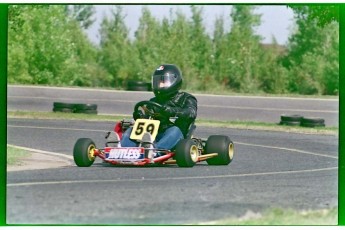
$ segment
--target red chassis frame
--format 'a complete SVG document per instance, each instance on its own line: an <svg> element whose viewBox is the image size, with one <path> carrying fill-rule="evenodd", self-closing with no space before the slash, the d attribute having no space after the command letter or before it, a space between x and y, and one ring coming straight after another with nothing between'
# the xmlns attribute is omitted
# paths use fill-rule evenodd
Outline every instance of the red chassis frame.
<svg viewBox="0 0 345 230"><path fill-rule="evenodd" d="M175 153L169 150L159 150L159 152L161 152L166 153L163 155L152 159L152 160L146 157L144 159L140 159L135 161L122 161L112 160L106 159L106 155L105 154L104 149L99 149L95 148L93 151L93 156L96 156L100 158L105 162L109 163L113 165L127 165L142 166L152 164L176 164L176 160L172 159L169 158L172 158L175 154ZM114 128L114 132L116 132L119 136L121 140L124 130L122 122L117 122ZM212 154L201 155L201 153L198 157L197 162L200 162L218 155L217 153L210 153Z"/></svg>
<svg viewBox="0 0 345 230"><path fill-rule="evenodd" d="M104 161L111 164L116 165L129 165L142 166L154 163L168 164L175 163L175 160L168 161L168 159L172 158L174 155L174 153L167 150L165 155L154 158L153 157L153 162L148 158L146 158L136 161L129 162L125 161L119 161L106 159L106 157L102 149L94 149L94 156L98 156L99 157Z"/></svg>
<svg viewBox="0 0 345 230"><path fill-rule="evenodd" d="M104 161L113 165L129 165L142 166L154 163L159 163L164 164L162 163L169 164L177 162L175 160L167 161L169 159L173 157L175 153L170 151L166 150L164 155L159 157L153 158L153 162L148 158L141 159L136 161L128 162L119 161L106 159L106 156L103 149L94 149L94 156L96 156L100 158ZM115 126L114 127L114 132L118 134L120 138L121 140L122 138L123 133L125 130L123 128L122 122L117 122ZM159 152L163 152L165 151L161 151Z"/></svg>

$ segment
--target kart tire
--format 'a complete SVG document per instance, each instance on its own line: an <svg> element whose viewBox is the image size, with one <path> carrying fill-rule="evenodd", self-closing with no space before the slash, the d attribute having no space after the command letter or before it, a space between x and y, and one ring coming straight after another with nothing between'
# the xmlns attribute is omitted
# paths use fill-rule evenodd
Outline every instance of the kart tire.
<svg viewBox="0 0 345 230"><path fill-rule="evenodd" d="M53 105L54 108L67 108L73 110L75 106L75 105L70 103L54 102Z"/></svg>
<svg viewBox="0 0 345 230"><path fill-rule="evenodd" d="M308 117L304 117L301 122L302 123L313 123L320 124L318 123L323 123L326 121L322 118L320 118L314 117L316 118Z"/></svg>
<svg viewBox="0 0 345 230"><path fill-rule="evenodd" d="M97 110L97 104L75 104L74 108L75 108L76 111L85 110Z"/></svg>
<svg viewBox="0 0 345 230"><path fill-rule="evenodd" d="M301 122L301 121L303 118L303 116L299 115L287 115L283 114L282 116L281 114L281 121L284 122Z"/></svg>
<svg viewBox="0 0 345 230"><path fill-rule="evenodd" d="M97 114L98 113L97 110L94 110L88 109L86 110L76 110L73 112L77 113L92 114Z"/></svg>
<svg viewBox="0 0 345 230"><path fill-rule="evenodd" d="M198 148L195 142L191 139L184 139L180 140L175 149L175 158L176 162L179 167L193 167L196 163L198 159Z"/></svg>
<svg viewBox="0 0 345 230"><path fill-rule="evenodd" d="M73 113L73 109L67 108L58 108L60 107L56 108L54 106L53 111L54 112L58 112L69 113Z"/></svg>
<svg viewBox="0 0 345 230"><path fill-rule="evenodd" d="M233 143L228 136L220 135L212 135L207 139L205 147L205 153L207 154L214 153L218 153L218 156L211 158L210 158L206 160L209 165L228 165L233 159L234 149L234 145Z"/></svg>
<svg viewBox="0 0 345 230"><path fill-rule="evenodd" d="M311 117L307 117L303 118L301 122L301 126L306 127L324 127L325 125L325 120L323 118Z"/></svg>
<svg viewBox="0 0 345 230"><path fill-rule="evenodd" d="M150 91L150 83L143 82L139 81L128 81L127 84L127 90L132 91Z"/></svg>
<svg viewBox="0 0 345 230"><path fill-rule="evenodd" d="M278 124L282 125L293 126L300 126L301 122L299 121L282 121Z"/></svg>
<svg viewBox="0 0 345 230"><path fill-rule="evenodd" d="M74 160L77 166L82 167L87 167L91 166L94 162L95 160L95 156L93 155L93 151L96 147L94 142L91 139L87 138L82 138L78 139L74 146L73 154Z"/></svg>
<svg viewBox="0 0 345 230"><path fill-rule="evenodd" d="M325 124L323 123L301 123L301 126L306 127L312 127L310 128L317 127L325 127Z"/></svg>

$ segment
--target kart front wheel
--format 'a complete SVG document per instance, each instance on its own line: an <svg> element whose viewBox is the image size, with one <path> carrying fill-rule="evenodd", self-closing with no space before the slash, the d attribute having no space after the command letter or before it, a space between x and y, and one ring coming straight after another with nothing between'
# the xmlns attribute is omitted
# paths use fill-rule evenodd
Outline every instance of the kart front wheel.
<svg viewBox="0 0 345 230"><path fill-rule="evenodd" d="M205 148L205 151L207 154L216 153L218 154L218 156L211 158L210 158L206 160L209 165L228 165L232 161L234 152L234 145L233 143L228 136L218 135L211 135L207 140Z"/></svg>
<svg viewBox="0 0 345 230"><path fill-rule="evenodd" d="M177 144L176 148L175 155L176 162L179 167L193 167L197 161L198 159L198 148L194 141L191 139L183 139Z"/></svg>
<svg viewBox="0 0 345 230"><path fill-rule="evenodd" d="M94 142L91 139L87 138L82 138L78 139L74 146L73 154L74 160L77 166L82 167L87 167L91 166L94 162L95 160L94 151L96 147Z"/></svg>

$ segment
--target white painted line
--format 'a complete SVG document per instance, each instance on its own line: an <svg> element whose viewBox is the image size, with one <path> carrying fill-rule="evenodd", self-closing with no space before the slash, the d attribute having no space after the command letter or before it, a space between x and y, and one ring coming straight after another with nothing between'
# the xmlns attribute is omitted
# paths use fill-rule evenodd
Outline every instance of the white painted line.
<svg viewBox="0 0 345 230"><path fill-rule="evenodd" d="M238 174L228 175L201 176L189 177L182 177L160 178L153 178L123 179L99 180L85 180L57 181L35 182L13 183L7 184L7 187L30 186L39 185L51 185L60 184L93 183L104 183L127 182L137 182L160 181L179 180L202 179L213 179L217 178L220 179L227 178L246 177L259 176L282 175L304 173L321 172L325 171L338 170L338 167L328 167L330 168L309 169L305 170L283 171L270 172L256 173Z"/></svg>
<svg viewBox="0 0 345 230"><path fill-rule="evenodd" d="M242 110L250 110L271 111L275 111L296 112L305 112L326 113L332 113L337 114L340 112L337 110L310 110L302 109L274 108L269 108L259 107L261 108L254 107L236 106L214 105L202 104L198 104L198 107L213 108L233 109ZM46 100L65 101L75 101L75 99L71 98L62 98L64 97L57 98L30 96L8 96L8 98L20 98L29 99L29 98L37 100ZM86 101L93 102L109 102L128 103L136 103L138 102L133 100L129 100L107 99L93 98L91 99L86 99Z"/></svg>
<svg viewBox="0 0 345 230"><path fill-rule="evenodd" d="M236 109L247 110L251 110L270 111L279 111L298 112L308 112L327 113L333 113L338 114L339 112L340 111L334 110L314 110L296 109L278 108L267 108L259 107L261 108L253 107L234 106L228 106L210 105L198 105L198 107L217 108Z"/></svg>
<svg viewBox="0 0 345 230"><path fill-rule="evenodd" d="M316 98L296 97L278 96L254 96L236 95L223 95L205 94L193 94L194 96L199 97L214 97L235 98L254 99L262 99L281 100L291 100L310 101L332 101L337 102L339 101L338 97L337 99L329 98Z"/></svg>
<svg viewBox="0 0 345 230"><path fill-rule="evenodd" d="M88 129L84 129L68 128L51 127L45 127L29 126L25 126L13 125L9 125L6 127L17 128L22 128L37 129L54 130L60 130L77 131L82 131L99 132L103 132L105 133L106 132L111 130L100 130Z"/></svg>
<svg viewBox="0 0 345 230"><path fill-rule="evenodd" d="M234 95L221 95L207 94L203 94L193 93L193 95L200 97L217 97L234 98L238 98L259 99L264 99L283 100L281 99L288 100L296 100L317 101L333 101L337 102L339 101L338 97L337 99L327 98L313 98L293 97L282 96L282 97L276 96L278 97L272 96L256 96ZM113 92L123 93L148 94L152 95L152 92L138 91L130 91L120 90L104 89L84 88L64 87L60 87L38 86L16 85L9 85L6 87L13 88L26 88L47 89L65 90L80 91L87 91L100 92L104 92L115 93Z"/></svg>
<svg viewBox="0 0 345 230"><path fill-rule="evenodd" d="M73 101L77 100L73 98L56 97L52 98L48 97L28 96L8 96L8 98L18 98L23 99L21 98L27 99L44 100L65 101ZM89 98L84 100L89 101L96 102L100 101L107 102L112 102L129 103L137 103L138 101L127 100L109 99L103 99L97 98L99 99L91 98L93 99Z"/></svg>
<svg viewBox="0 0 345 230"><path fill-rule="evenodd" d="M61 87L47 86L43 86L25 85L8 85L8 88L23 88L42 89L57 90L62 91L60 90L77 91L83 91L96 92L115 93L125 93L123 92L134 94L148 94L153 95L153 93L148 91L128 91L124 90L108 89L104 89L86 88L68 87Z"/></svg>
<svg viewBox="0 0 345 230"><path fill-rule="evenodd" d="M59 157L66 158L69 160L73 160L73 157L68 155L54 152L47 151L36 149L29 148L25 147L22 147L20 146L7 144L7 146L10 146L11 147L20 149L32 152L36 152L38 153L50 155Z"/></svg>
<svg viewBox="0 0 345 230"><path fill-rule="evenodd" d="M317 156L325 157L329 158L338 159L338 157L336 156L332 156L324 154L316 153L311 152L297 149L280 147L253 144L240 142L233 142L236 144L251 146L258 147L274 149L287 151L300 153ZM47 127L27 126L8 125L7 127L18 128L40 129L59 130L76 131L80 131L99 132L106 132L111 130L105 130L87 129L83 129L67 128Z"/></svg>
<svg viewBox="0 0 345 230"><path fill-rule="evenodd" d="M301 153L311 155L317 156L330 158L337 159L339 158L336 156L327 155L318 153L315 153L307 151L295 149L289 148L278 147L262 145L252 144L245 143L239 142L235 142L235 144L245 145L249 146L258 147L274 149L287 151Z"/></svg>

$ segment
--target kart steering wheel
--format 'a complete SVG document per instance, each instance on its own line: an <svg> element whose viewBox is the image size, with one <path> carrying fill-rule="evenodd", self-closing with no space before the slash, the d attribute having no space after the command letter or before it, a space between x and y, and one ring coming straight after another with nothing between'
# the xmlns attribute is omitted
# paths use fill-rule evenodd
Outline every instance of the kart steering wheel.
<svg viewBox="0 0 345 230"><path fill-rule="evenodd" d="M142 111L144 116L149 116L156 117L160 115L159 111L162 109L162 105L159 104L155 102L151 101L141 101L136 104L134 108L134 112L136 112L140 110Z"/></svg>

